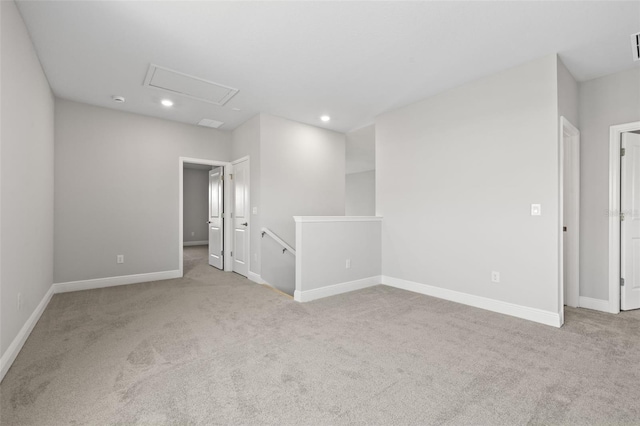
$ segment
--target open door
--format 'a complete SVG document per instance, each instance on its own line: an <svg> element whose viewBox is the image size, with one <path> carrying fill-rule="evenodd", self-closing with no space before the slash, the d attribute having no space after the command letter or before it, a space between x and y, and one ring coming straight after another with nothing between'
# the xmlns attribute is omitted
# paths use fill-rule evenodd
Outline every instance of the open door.
<svg viewBox="0 0 640 426"><path fill-rule="evenodd" d="M234 190L233 235L233 271L244 276L248 276L250 251L249 250L249 220L250 216L249 193L249 160L246 159L233 164L233 173L232 182Z"/></svg>
<svg viewBox="0 0 640 426"><path fill-rule="evenodd" d="M620 241L621 245L620 269L621 273L621 310L640 309L640 135L632 133L623 133L622 138L620 195L621 195Z"/></svg>
<svg viewBox="0 0 640 426"><path fill-rule="evenodd" d="M208 222L209 232L209 265L213 266L219 269L224 269L223 254L223 167L216 167L209 171L209 218Z"/></svg>
<svg viewBox="0 0 640 426"><path fill-rule="evenodd" d="M562 129L563 171L563 198L562 202L563 226L563 299L565 305L575 307L579 306L579 258L580 202L580 132L569 121L561 117Z"/></svg>

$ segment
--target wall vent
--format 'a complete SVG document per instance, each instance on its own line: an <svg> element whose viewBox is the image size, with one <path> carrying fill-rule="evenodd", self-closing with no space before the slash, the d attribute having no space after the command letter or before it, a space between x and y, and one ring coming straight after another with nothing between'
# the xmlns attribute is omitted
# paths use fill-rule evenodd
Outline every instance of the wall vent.
<svg viewBox="0 0 640 426"><path fill-rule="evenodd" d="M206 118L201 120L198 124L198 125L207 127L216 128L216 129L221 127L221 126L225 123L220 121L211 119L206 119Z"/></svg>
<svg viewBox="0 0 640 426"><path fill-rule="evenodd" d="M640 60L640 33L636 33L636 34L631 35L631 41L632 45L633 57L634 61L636 61Z"/></svg>
<svg viewBox="0 0 640 426"><path fill-rule="evenodd" d="M193 76L153 64L151 64L144 82L144 86L162 90L221 106L227 103L239 90L226 86Z"/></svg>

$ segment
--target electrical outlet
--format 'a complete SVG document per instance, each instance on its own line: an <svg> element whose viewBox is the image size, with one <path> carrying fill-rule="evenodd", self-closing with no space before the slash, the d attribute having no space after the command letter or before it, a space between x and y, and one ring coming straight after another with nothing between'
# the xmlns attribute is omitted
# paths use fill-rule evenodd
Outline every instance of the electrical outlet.
<svg viewBox="0 0 640 426"><path fill-rule="evenodd" d="M20 293L18 293L17 298L17 309L19 312L22 308L23 304L22 294Z"/></svg>
<svg viewBox="0 0 640 426"><path fill-rule="evenodd" d="M491 274L491 281L495 283L499 283L500 281L500 273L496 271L492 271Z"/></svg>
<svg viewBox="0 0 640 426"><path fill-rule="evenodd" d="M346 263L345 268L347 269L351 268L351 259L346 259Z"/></svg>
<svg viewBox="0 0 640 426"><path fill-rule="evenodd" d="M117 264L123 264L124 262L124 255L117 255Z"/></svg>
<svg viewBox="0 0 640 426"><path fill-rule="evenodd" d="M258 214L258 207L253 207L252 209L252 213L254 214Z"/></svg>

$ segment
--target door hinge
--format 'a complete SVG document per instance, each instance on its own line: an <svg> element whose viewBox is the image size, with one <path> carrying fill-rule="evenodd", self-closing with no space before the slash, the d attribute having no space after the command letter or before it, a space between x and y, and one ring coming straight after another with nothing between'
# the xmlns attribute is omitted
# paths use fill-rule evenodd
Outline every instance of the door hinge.
<svg viewBox="0 0 640 426"><path fill-rule="evenodd" d="M620 220L623 221L625 220L625 216L624 212L621 212L620 215Z"/></svg>
<svg viewBox="0 0 640 426"><path fill-rule="evenodd" d="M222 249L220 253L221 256L224 255L224 251Z"/></svg>
<svg viewBox="0 0 640 426"><path fill-rule="evenodd" d="M233 257L233 251L231 251L230 254L231 257Z"/></svg>
<svg viewBox="0 0 640 426"><path fill-rule="evenodd" d="M625 285L625 280L624 278L620 278L620 285L623 286Z"/></svg>
<svg viewBox="0 0 640 426"><path fill-rule="evenodd" d="M621 148L621 155L622 157L626 155L626 148Z"/></svg>
<svg viewBox="0 0 640 426"><path fill-rule="evenodd" d="M220 176L220 180L223 181L224 181L224 174L221 173Z"/></svg>
<svg viewBox="0 0 640 426"><path fill-rule="evenodd" d="M229 174L229 179L232 180L233 180L233 174Z"/></svg>

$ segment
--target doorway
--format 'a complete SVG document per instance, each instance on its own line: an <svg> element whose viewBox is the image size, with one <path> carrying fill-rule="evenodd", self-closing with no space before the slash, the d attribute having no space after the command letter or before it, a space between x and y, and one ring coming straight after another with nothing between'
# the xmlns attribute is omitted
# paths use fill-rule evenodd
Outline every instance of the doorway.
<svg viewBox="0 0 640 426"><path fill-rule="evenodd" d="M184 266L185 246L197 256L196 251L189 246L200 247L201 252L206 245L209 265L228 271L232 270L231 256L225 253L231 253L231 247L225 247L225 242L231 242L231 226L224 226L224 221L231 211L231 202L230 191L225 191L225 181L231 173L231 163L197 158L179 157L179 227L178 256L180 277L184 276ZM185 218L185 194L189 201L189 195L185 193L185 170L199 171L203 176L203 181L201 185L204 189L199 194L199 212L192 218ZM192 220L196 220L190 229L185 229L185 224ZM219 180L213 189L211 186L211 178ZM187 240L193 240L192 244Z"/></svg>
<svg viewBox="0 0 640 426"><path fill-rule="evenodd" d="M640 309L640 147L640 122L633 122L621 125L611 126L610 131L610 174L609 197L609 312L618 313L622 310Z"/></svg>

